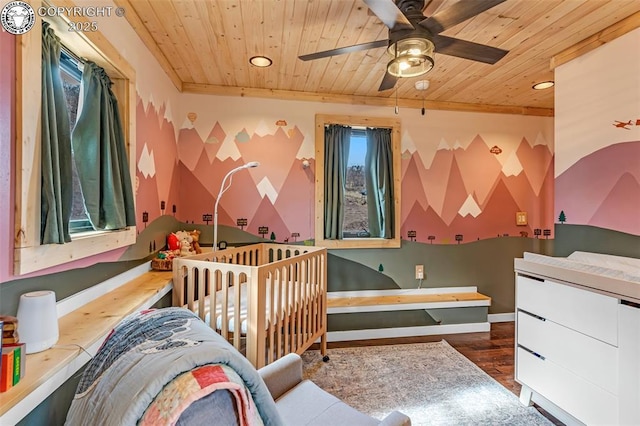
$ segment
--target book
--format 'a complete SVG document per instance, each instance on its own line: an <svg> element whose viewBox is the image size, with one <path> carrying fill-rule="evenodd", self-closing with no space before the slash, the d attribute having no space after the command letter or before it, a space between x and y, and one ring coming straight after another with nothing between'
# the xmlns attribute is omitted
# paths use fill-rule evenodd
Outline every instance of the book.
<svg viewBox="0 0 640 426"><path fill-rule="evenodd" d="M24 376L26 372L26 358L25 343L19 343L15 344L9 344L4 347L11 347L15 348L14 355L14 372L13 385L15 386Z"/></svg>
<svg viewBox="0 0 640 426"><path fill-rule="evenodd" d="M2 352L2 362L0 374L0 392L5 392L9 390L13 385L14 359L14 348L9 348L3 347Z"/></svg>

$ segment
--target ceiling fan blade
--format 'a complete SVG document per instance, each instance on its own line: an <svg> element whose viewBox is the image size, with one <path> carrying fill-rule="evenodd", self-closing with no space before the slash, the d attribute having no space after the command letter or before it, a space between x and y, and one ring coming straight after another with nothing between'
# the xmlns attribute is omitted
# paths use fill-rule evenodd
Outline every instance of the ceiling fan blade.
<svg viewBox="0 0 640 426"><path fill-rule="evenodd" d="M505 1L506 0L461 0L447 8L436 13L420 22L419 25L427 29L434 35L439 33L455 25L473 17Z"/></svg>
<svg viewBox="0 0 640 426"><path fill-rule="evenodd" d="M404 29L411 30L415 28L407 18L392 0L364 0L364 1L372 12L390 29Z"/></svg>
<svg viewBox="0 0 640 426"><path fill-rule="evenodd" d="M390 89L394 87L398 79L398 78L394 76L387 72L386 72L384 76L378 91L382 91Z"/></svg>
<svg viewBox="0 0 640 426"><path fill-rule="evenodd" d="M299 59L306 61L334 56L344 54L356 52L369 49L388 46L388 40L384 39L386 40L381 40L339 48L299 56Z"/></svg>
<svg viewBox="0 0 640 426"><path fill-rule="evenodd" d="M435 53L448 55L490 64L494 64L506 55L509 51L485 45L441 35L436 35L431 39L435 45Z"/></svg>

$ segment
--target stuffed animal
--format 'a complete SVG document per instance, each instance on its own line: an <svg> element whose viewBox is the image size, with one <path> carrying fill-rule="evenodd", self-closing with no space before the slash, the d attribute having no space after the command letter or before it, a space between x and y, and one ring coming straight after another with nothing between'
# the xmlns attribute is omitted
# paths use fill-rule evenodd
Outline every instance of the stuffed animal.
<svg viewBox="0 0 640 426"><path fill-rule="evenodd" d="M191 244L193 251L197 254L203 253L201 247L199 243L199 238L201 233L202 232L198 230L189 231L192 238Z"/></svg>
<svg viewBox="0 0 640 426"><path fill-rule="evenodd" d="M167 237L167 243L168 249L175 252L175 251L180 249L180 242L178 236L174 233L170 233Z"/></svg>
<svg viewBox="0 0 640 426"><path fill-rule="evenodd" d="M181 243L180 247L179 256L189 256L193 254L191 244L189 241L185 240L181 240L180 245Z"/></svg>
<svg viewBox="0 0 640 426"><path fill-rule="evenodd" d="M186 231L178 231L174 233L178 240L178 248L173 250L176 255L181 256L186 256L196 253L192 249L191 244L193 239L190 233Z"/></svg>

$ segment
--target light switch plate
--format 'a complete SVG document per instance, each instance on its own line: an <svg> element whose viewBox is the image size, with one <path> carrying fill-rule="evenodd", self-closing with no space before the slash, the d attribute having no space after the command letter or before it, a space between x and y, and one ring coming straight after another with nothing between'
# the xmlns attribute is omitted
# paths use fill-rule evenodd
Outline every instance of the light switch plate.
<svg viewBox="0 0 640 426"><path fill-rule="evenodd" d="M527 213L528 212L517 212L516 215L516 225L523 226L528 224Z"/></svg>

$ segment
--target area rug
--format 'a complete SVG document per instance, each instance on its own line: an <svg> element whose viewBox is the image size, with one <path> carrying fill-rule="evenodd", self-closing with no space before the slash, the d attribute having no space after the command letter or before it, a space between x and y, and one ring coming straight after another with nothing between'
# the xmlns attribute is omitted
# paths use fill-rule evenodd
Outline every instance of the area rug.
<svg viewBox="0 0 640 426"><path fill-rule="evenodd" d="M319 351L308 351L303 354L304 376L353 407L380 420L395 409L409 416L414 425L553 425L550 421L540 414L535 408L522 406L517 397L444 341L428 343L329 349L330 362L324 363Z"/></svg>

